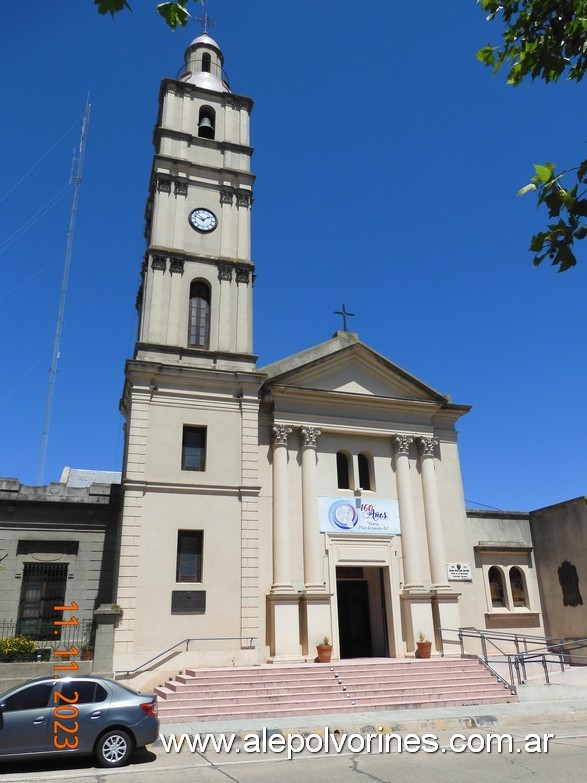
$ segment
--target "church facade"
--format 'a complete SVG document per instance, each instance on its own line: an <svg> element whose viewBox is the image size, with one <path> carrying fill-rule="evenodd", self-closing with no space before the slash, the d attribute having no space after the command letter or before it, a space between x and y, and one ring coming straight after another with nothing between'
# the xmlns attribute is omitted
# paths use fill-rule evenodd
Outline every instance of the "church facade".
<svg viewBox="0 0 587 783"><path fill-rule="evenodd" d="M150 193L147 206L147 245L138 300L139 332L133 358L127 362L122 407L126 422L116 603L122 609L114 630L113 670L119 673L139 671L144 663L173 647L173 655L159 657L155 668L169 673L189 665L231 665L313 660L325 636L332 642L334 657L401 657L413 655L420 634L433 642L433 653L459 653L455 630L463 625L544 634L528 514L509 515L508 521L482 513L466 516L455 425L470 407L457 404L362 343L357 335L343 330L325 342L259 369L253 351L253 282L250 230L254 178L249 127L252 99L231 93L218 44L205 33L189 46L180 80L162 80Z"/></svg>

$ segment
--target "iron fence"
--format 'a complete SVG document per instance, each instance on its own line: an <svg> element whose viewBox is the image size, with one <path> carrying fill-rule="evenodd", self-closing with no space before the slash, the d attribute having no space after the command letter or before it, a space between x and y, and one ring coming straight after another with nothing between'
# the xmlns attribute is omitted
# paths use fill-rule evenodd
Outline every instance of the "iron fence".
<svg viewBox="0 0 587 783"><path fill-rule="evenodd" d="M0 641L21 635L35 641L36 651L30 654L14 653L9 656L3 656L0 649L0 662L50 660L57 649L62 651L75 648L81 653L82 649L94 646L95 632L95 622L91 619L80 620L78 625L66 626L58 626L44 620L32 620L28 619L19 621L13 620L0 620ZM72 658L77 658L79 654L72 654ZM63 655L58 657L63 660Z"/></svg>

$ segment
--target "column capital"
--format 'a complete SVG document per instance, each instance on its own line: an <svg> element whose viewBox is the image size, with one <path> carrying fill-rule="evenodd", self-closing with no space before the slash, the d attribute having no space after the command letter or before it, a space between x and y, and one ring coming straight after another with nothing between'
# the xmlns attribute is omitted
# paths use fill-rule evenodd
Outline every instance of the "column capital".
<svg viewBox="0 0 587 783"><path fill-rule="evenodd" d="M273 425L271 430L272 436L273 445L287 445L287 440L292 431L292 428L285 425Z"/></svg>
<svg viewBox="0 0 587 783"><path fill-rule="evenodd" d="M396 448L397 453L403 455L408 455L410 446L414 441L413 437L406 435L397 434L392 437L392 441Z"/></svg>
<svg viewBox="0 0 587 783"><path fill-rule="evenodd" d="M431 437L418 437L417 440L419 450L421 457L434 457L435 447L438 445L439 441Z"/></svg>
<svg viewBox="0 0 587 783"><path fill-rule="evenodd" d="M317 444L317 439L321 434L321 430L315 427L304 426L299 429L299 435L300 445L303 447L309 447L316 448Z"/></svg>

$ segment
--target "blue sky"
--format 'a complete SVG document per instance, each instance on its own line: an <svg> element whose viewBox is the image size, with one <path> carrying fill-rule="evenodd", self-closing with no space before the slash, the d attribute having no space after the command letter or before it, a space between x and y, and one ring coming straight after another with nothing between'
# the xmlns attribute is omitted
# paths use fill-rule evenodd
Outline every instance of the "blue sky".
<svg viewBox="0 0 587 783"><path fill-rule="evenodd" d="M344 303L355 314L350 326L370 346L458 403L474 405L458 426L465 495L469 503L523 511L586 494L585 362L587 247L581 249L582 265L561 275L547 266L534 270L527 245L543 219L532 197L516 198L516 191L531 179L532 163L552 160L564 168L585 158L585 87L572 84L507 86L475 60L474 52L498 34L473 0L397 4L378 1L321 0L308 6L281 0L212 0L209 11L218 24L211 32L222 47L233 90L256 100L252 120L253 164L257 179L253 217L253 257L259 273L255 288L255 347L260 366L330 338L341 322L333 313ZM137 327L135 301L144 246L143 230L160 78L176 76L187 44L201 31L197 23L171 34L154 12L152 0L134 0L134 12L99 18L90 0L50 3L30 2L26 19L7 3L0 10L3 109L0 194L0 327L4 335L3 382L0 394L0 475L35 484L72 191L20 235L20 230L66 186L88 91L92 110L44 480L58 481L63 467L120 469L123 421L118 411L125 359L131 355Z"/></svg>

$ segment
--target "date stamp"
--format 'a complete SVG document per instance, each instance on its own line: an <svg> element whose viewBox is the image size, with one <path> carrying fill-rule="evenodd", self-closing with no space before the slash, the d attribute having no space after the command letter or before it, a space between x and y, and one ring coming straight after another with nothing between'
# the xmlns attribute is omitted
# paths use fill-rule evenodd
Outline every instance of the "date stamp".
<svg viewBox="0 0 587 783"><path fill-rule="evenodd" d="M78 734L79 724L76 719L79 715L79 710L76 704L79 697L79 692L74 690L70 698L55 689L53 693L53 744L58 750L76 749L80 743ZM79 655L79 649L73 644L68 650L54 650L54 656L59 662L53 666L55 672L74 671L80 670L75 656ZM55 635L59 634L63 627L79 626L79 620L73 615L67 620L62 619L54 621ZM54 606L54 612L72 612L80 610L78 604L72 600L71 604ZM55 674L53 678L58 679L63 675Z"/></svg>

